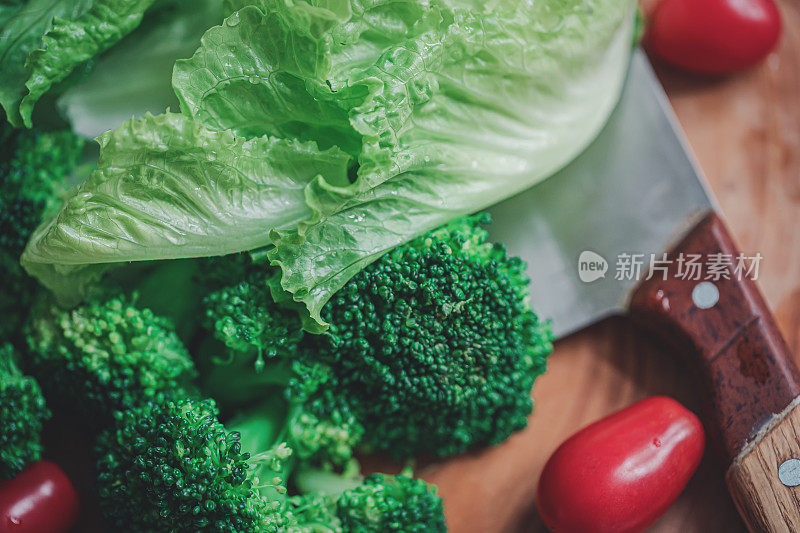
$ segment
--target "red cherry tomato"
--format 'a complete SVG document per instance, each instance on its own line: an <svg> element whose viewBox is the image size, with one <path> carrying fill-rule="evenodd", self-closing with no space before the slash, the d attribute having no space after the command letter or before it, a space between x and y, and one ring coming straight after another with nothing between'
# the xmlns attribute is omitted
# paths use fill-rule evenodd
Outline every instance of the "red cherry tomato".
<svg viewBox="0 0 800 533"><path fill-rule="evenodd" d="M775 46L779 39L781 31L781 16L773 0L661 0L652 13L646 40L652 53L663 60L678 67L704 74L724 74L751 67L763 59Z"/></svg>
<svg viewBox="0 0 800 533"><path fill-rule="evenodd" d="M682 491L699 465L705 448L705 438L702 425L696 416L673 399L665 397L652 397L634 404L584 428L564 442L549 459L539 481L537 500L542 520L553 531L559 533L631 533L644 531L666 511Z"/></svg>
<svg viewBox="0 0 800 533"><path fill-rule="evenodd" d="M40 461L29 464L16 478L0 482L0 533L65 533L73 527L78 517L79 503L77 492L60 467L50 461Z"/></svg>

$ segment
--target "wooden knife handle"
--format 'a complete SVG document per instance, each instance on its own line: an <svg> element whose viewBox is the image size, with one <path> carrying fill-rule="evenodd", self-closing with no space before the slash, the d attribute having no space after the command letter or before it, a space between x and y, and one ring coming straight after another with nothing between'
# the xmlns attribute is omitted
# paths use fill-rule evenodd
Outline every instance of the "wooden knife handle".
<svg viewBox="0 0 800 533"><path fill-rule="evenodd" d="M731 494L750 530L756 532L800 532L800 486L786 486L780 478L791 483L793 462L781 467L786 460L800 457L800 381L791 353L754 281L744 272L735 272L739 253L723 223L716 214L712 213L702 219L697 225L669 254L663 271L651 271L652 277L642 282L633 295L630 305L631 317L648 328L668 338L689 355L702 375L707 391L707 428L712 441L726 456L730 467L726 477ZM724 264L730 258L727 275L719 276L707 268L710 263ZM688 259L700 255L703 268L697 277L688 265ZM796 479L800 485L800 461Z"/></svg>

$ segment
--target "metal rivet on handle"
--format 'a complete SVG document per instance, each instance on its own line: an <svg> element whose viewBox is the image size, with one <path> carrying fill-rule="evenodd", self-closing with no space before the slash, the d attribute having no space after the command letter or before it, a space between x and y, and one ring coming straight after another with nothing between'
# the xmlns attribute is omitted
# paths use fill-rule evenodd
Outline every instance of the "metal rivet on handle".
<svg viewBox="0 0 800 533"><path fill-rule="evenodd" d="M704 281L695 286L692 292L692 299L695 306L701 309L708 309L714 307L719 300L719 290L712 282Z"/></svg>
<svg viewBox="0 0 800 533"><path fill-rule="evenodd" d="M792 487L800 485L800 460L798 459L792 458L785 461L779 466L778 475L779 479L785 486Z"/></svg>

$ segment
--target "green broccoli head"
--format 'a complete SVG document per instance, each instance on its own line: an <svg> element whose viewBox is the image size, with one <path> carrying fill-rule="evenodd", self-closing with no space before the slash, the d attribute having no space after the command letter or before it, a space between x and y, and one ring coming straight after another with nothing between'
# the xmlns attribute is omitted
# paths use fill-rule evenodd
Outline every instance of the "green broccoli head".
<svg viewBox="0 0 800 533"><path fill-rule="evenodd" d="M249 406L239 412L230 422L230 426L242 434L242 441L246 448L251 450L264 449L275 443L286 442L293 452L292 460L288 461L285 477L289 477L296 466L334 472L355 472L360 467L354 457L356 448L361 440L364 430L347 403L337 391L331 387L330 379L333 374L327 366L317 363L293 360L289 361L270 361L263 370L244 369L243 378L248 381L248 376L255 376L263 386L254 388L254 395ZM238 383L239 379L231 374L228 383Z"/></svg>
<svg viewBox="0 0 800 533"><path fill-rule="evenodd" d="M332 326L324 335L308 337L316 352L329 362L339 384L365 428L365 444L372 449L387 451L396 457L410 457L424 452L440 456L461 452L473 446L498 443L525 425L532 408L531 389L535 378L545 370L545 359L552 347L548 324L540 322L527 304L528 282L522 260L507 256L503 246L487 242L487 233L479 226L488 222L488 214L459 219L391 251L350 280L327 304L322 316Z"/></svg>
<svg viewBox="0 0 800 533"><path fill-rule="evenodd" d="M27 464L40 459L42 451L41 436L43 424L50 416L38 383L31 377L22 374L15 362L13 347L9 344L2 344L0 348L0 421L0 479L12 478L22 471Z"/></svg>
<svg viewBox="0 0 800 533"><path fill-rule="evenodd" d="M238 432L228 430L218 419L218 410L213 400L171 399L165 397L116 414L116 425L99 436L97 445L98 463L98 482L101 510L111 526L128 531L153 532L168 531L193 533L203 531L242 533L256 533L287 530L292 524L292 518L283 501L263 499L259 491L268 486L280 493L285 491L279 480L257 478L256 472L281 472L281 464L291 452L283 445L253 456L242 450L241 437Z"/></svg>
<svg viewBox="0 0 800 533"><path fill-rule="evenodd" d="M91 302L70 311L65 311L49 308L31 321L28 338L32 371L38 378L47 394L57 398L65 407L84 414L84 418L101 424L110 421L114 411L129 409L163 393L185 389L195 374L194 363L168 321L156 316L148 309L137 308L121 296L99 302Z"/></svg>
<svg viewBox="0 0 800 533"><path fill-rule="evenodd" d="M67 181L81 158L84 143L82 139L67 131L51 133L12 130L0 124L0 313L4 318L0 328L0 339L17 341L21 326L39 291L39 284L24 272L19 263L19 258L31 234L40 223L46 211L57 205L61 191L67 187Z"/></svg>
<svg viewBox="0 0 800 533"><path fill-rule="evenodd" d="M205 382L211 395L240 405L258 400L266 391L283 386L297 402L298 393L293 384L317 384L320 375L291 376L298 368L285 361L301 361L306 369L323 369L325 384L314 405L303 400L306 420L330 418L330 413L339 413L335 428L350 426L358 430L344 432L342 450L354 447L355 435L363 436L361 444L405 458L423 453L446 456L479 445L498 443L525 425L532 406L530 393L534 380L542 371L552 343L547 324L540 322L527 303L528 283L523 262L507 256L502 246L489 243L481 224L488 222L488 215L459 219L390 252L349 281L325 307L324 316L332 327L322 336L303 334L300 321L293 313L272 301L266 274L251 270L243 283L216 291L205 299L206 327L219 342L212 353L221 354ZM338 455L327 444L323 455ZM305 447L295 446L300 454Z"/></svg>
<svg viewBox="0 0 800 533"><path fill-rule="evenodd" d="M66 188L66 180L80 161L84 146L84 140L68 131L48 133L25 131L14 132L5 140L7 153L0 163L0 250L19 257L30 235L39 224L46 210L57 202L59 193Z"/></svg>
<svg viewBox="0 0 800 533"><path fill-rule="evenodd" d="M297 317L291 313L274 305L267 284L267 275L263 270L248 275L246 280L234 286L224 287L212 292L204 299L205 315L205 325L215 338L224 344L230 357L250 354L255 355L255 369L258 373L263 368L267 359L294 354L298 349L302 336Z"/></svg>
<svg viewBox="0 0 800 533"><path fill-rule="evenodd" d="M369 533L395 531L407 533L423 532L427 533L446 532L442 500L436 493L435 488L422 480L402 475L392 476L381 474L374 474L367 477L361 485L353 489L347 490L340 496L337 502L338 515L345 531L356 533Z"/></svg>
<svg viewBox="0 0 800 533"><path fill-rule="evenodd" d="M288 422L287 439L297 456L304 464L330 471L350 471L359 469L354 457L356 449L363 437L364 429L348 405L337 392L329 389L322 389L303 403L293 413Z"/></svg>

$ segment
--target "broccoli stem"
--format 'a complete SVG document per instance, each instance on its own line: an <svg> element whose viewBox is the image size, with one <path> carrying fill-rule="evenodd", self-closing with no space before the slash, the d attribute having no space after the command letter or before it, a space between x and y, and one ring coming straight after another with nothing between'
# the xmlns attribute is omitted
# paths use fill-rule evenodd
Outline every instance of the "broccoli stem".
<svg viewBox="0 0 800 533"><path fill-rule="evenodd" d="M295 463L293 456L280 452L287 432L287 420L291 418L293 410L278 392L269 395L257 407L236 416L227 425L231 430L240 434L240 443L243 451L250 453L249 464L255 468L255 477L259 480L258 485L253 487L268 501L286 499L285 483ZM277 469L273 460L276 453L281 455Z"/></svg>
<svg viewBox="0 0 800 533"><path fill-rule="evenodd" d="M364 478L359 474L354 476L345 474L340 474L333 472L316 468L301 467L297 469L293 476L293 482L298 491L303 494L316 493L333 496L338 496L348 490L354 489L362 483Z"/></svg>
<svg viewBox="0 0 800 533"><path fill-rule="evenodd" d="M240 354L225 359L224 354L229 353L216 339L206 338L200 349L201 354L212 354L199 356L202 387L207 394L215 399L225 408L240 408L260 401L267 396L279 395L293 377L292 362L288 358L271 361L263 368L256 370L255 364L257 355L250 357Z"/></svg>

